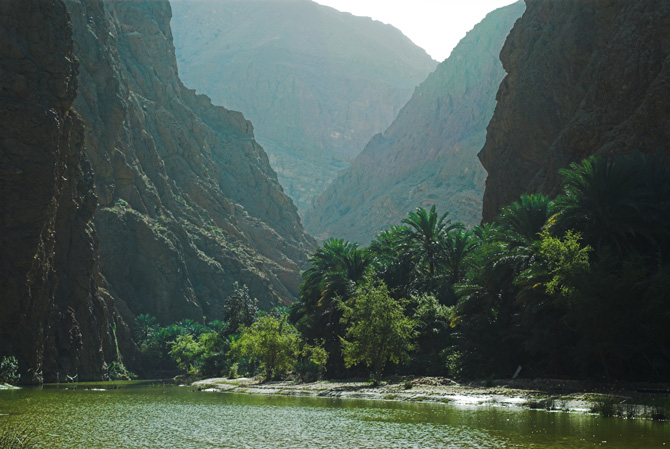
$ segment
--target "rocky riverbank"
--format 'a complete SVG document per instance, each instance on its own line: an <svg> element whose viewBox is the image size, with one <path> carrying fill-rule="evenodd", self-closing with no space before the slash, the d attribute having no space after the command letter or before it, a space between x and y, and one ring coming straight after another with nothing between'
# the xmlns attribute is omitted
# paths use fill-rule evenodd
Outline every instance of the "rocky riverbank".
<svg viewBox="0 0 670 449"><path fill-rule="evenodd" d="M624 418L666 419L670 405L670 385L661 384L600 384L575 381L544 379L497 380L477 383L460 384L448 378L403 376L389 378L377 386L360 379L304 383L293 381L280 381L262 382L257 378L215 378L196 381L191 384L199 391L211 391L253 394L264 394L395 401L446 403L467 406L494 406L517 407L569 412L598 413L604 416L616 416Z"/></svg>

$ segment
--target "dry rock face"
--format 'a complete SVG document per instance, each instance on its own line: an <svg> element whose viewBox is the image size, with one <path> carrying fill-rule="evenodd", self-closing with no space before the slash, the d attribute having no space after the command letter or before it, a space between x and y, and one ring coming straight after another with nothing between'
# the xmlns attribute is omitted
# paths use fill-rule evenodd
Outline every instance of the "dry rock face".
<svg viewBox="0 0 670 449"><path fill-rule="evenodd" d="M254 139L252 125L239 113L212 105L208 98L184 87L179 79L170 26L171 10L168 1L66 1L73 20L75 52L80 61L79 93L74 106L88 126L85 134L86 150L92 164L100 204L93 218L99 235L101 272L127 323L140 313L154 314L163 324L187 318L199 321L221 318L222 300L232 293L234 281L247 284L252 295L258 297L263 308L291 302L298 294L301 267L314 243L303 230L294 205L283 192L262 148Z"/></svg>
<svg viewBox="0 0 670 449"><path fill-rule="evenodd" d="M164 324L191 317L199 322L221 318L222 299L232 293L234 282L246 283L264 307L289 303L297 296L300 280L299 272L315 242L304 232L293 203L282 190L262 148L255 142L251 124L239 113L213 106L207 97L197 95L179 82L169 23L170 7L166 1L126 2L87 0L25 0L0 2L0 196L0 253L0 356L16 355L24 382L105 379L111 362L122 361L132 370L141 366L128 324L141 312L156 315Z"/></svg>
<svg viewBox="0 0 670 449"><path fill-rule="evenodd" d="M187 1L173 1L174 16L172 20L181 76L187 85L207 94L218 104L241 111L254 123L257 137L266 150L283 186L296 203L301 214L346 164L357 155L372 136L388 127L417 86L438 65L425 52L392 26L332 9L308 0L301 0Z"/></svg>
<svg viewBox="0 0 670 449"><path fill-rule="evenodd" d="M670 2L659 0L591 0L549 1L527 0L526 12L513 28L500 56L507 74L498 93L498 104L488 128L486 142L479 156L488 173L483 209L484 222L492 220L501 207L517 199L521 193L538 192L554 195L560 191L562 182L557 170L593 154L619 154L639 150L643 152L670 151Z"/></svg>
<svg viewBox="0 0 670 449"><path fill-rule="evenodd" d="M0 197L0 254L0 356L15 355L18 359L23 383L63 380L68 376L80 379L102 378L109 362L116 359L110 331L117 319L112 301L100 288L95 239L91 221L96 205L90 168L83 157L83 122L71 108L76 94L77 74L67 10L61 0L0 1ZM123 333L123 323L119 322L119 332Z"/></svg>
<svg viewBox="0 0 670 449"><path fill-rule="evenodd" d="M517 3L491 13L462 40L447 59L419 87L393 123L385 132L374 137L346 171L342 172L315 202L314 208L305 212L305 227L318 238L337 237L366 244L380 231L399 222L417 207L429 207L434 204L441 213L449 210L452 220L475 224L481 220L481 202L486 174L476 156L485 140L486 128L495 108L495 94L505 74L497 56L515 20L523 13L524 3Z"/></svg>

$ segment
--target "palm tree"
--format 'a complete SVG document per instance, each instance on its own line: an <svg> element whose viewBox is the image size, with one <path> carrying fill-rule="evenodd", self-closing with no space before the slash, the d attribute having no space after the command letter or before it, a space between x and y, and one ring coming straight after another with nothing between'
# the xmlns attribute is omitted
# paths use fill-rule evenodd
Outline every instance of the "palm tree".
<svg viewBox="0 0 670 449"><path fill-rule="evenodd" d="M522 195L519 200L502 209L497 221L503 226L503 231L502 235L505 241L521 245L527 245L533 241L538 240L540 232L547 223L551 215L551 202L547 196L540 194L530 194L528 195Z"/></svg>
<svg viewBox="0 0 670 449"><path fill-rule="evenodd" d="M407 234L407 247L418 270L427 269L427 275L428 279L432 279L435 275L436 268L440 261L440 256L443 240L448 232L457 229L462 229L463 225L460 223L451 224L451 220L447 220L448 212L444 213L442 216L438 216L434 204L429 211L419 207L416 211L409 214L407 218L403 219L401 222L409 226L409 231Z"/></svg>
<svg viewBox="0 0 670 449"><path fill-rule="evenodd" d="M413 273L413 262L411 256L407 250L407 245L409 230L406 226L391 226L391 227L379 233L375 239L371 243L368 249L374 257L374 263L375 275L379 278L384 281L392 295L397 299L402 297L407 298L413 293L412 289Z"/></svg>
<svg viewBox="0 0 670 449"><path fill-rule="evenodd" d="M341 322L342 314L341 304L349 301L356 293L357 286L363 281L371 270L373 258L370 252L364 249L359 249L357 244L331 238L325 241L321 247L317 249L310 259L311 266L303 273L303 282L300 287L300 301L291 308L290 319L303 334L310 340L324 339L326 349L331 356L328 362L328 371L335 374L344 366L342 362L339 337L344 336L345 330Z"/></svg>
<svg viewBox="0 0 670 449"><path fill-rule="evenodd" d="M301 299L307 303L318 304L336 297L346 299L352 296L358 283L363 279L371 267L372 257L370 253L363 249L359 249L356 243L346 242L342 239L331 239L325 241L322 247L317 249L310 259L311 266L303 274L303 283L300 288Z"/></svg>
<svg viewBox="0 0 670 449"><path fill-rule="evenodd" d="M581 232L585 241L598 251L604 246L608 246L620 253L633 250L636 240L653 240L644 222L644 208L646 193L642 187L641 166L630 157L609 160L603 157L592 156L580 164L572 163L569 169L564 169L559 172L565 176L564 193L555 199L556 214L552 219L552 231L560 233L573 229Z"/></svg>

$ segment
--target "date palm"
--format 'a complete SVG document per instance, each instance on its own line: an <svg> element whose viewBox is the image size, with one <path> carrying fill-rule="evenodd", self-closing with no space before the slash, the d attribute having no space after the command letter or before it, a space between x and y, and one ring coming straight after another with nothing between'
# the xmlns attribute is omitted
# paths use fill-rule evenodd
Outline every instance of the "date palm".
<svg viewBox="0 0 670 449"><path fill-rule="evenodd" d="M622 157L610 160L603 157L592 156L580 164L572 163L569 169L564 169L559 172L565 176L564 193L556 198L555 205L558 212L553 218L552 230L561 233L571 229L581 231L585 241L598 251L605 245L620 253L632 250L636 240L649 240L653 239L645 225L644 212L647 193L643 187L641 160L635 161L633 157Z"/></svg>
<svg viewBox="0 0 670 449"><path fill-rule="evenodd" d="M437 213L434 204L429 211L423 208L418 208L401 221L408 227L406 244L408 252L414 261L418 270L426 269L427 273L427 278L431 279L435 276L436 268L440 262L441 249L443 244L443 241L449 231L464 228L461 223L453 223L447 219L448 211L440 216Z"/></svg>

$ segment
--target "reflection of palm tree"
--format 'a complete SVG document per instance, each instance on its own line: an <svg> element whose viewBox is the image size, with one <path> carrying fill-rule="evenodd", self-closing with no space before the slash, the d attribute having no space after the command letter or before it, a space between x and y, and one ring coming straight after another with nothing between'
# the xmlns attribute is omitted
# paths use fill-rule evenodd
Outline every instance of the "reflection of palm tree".
<svg viewBox="0 0 670 449"><path fill-rule="evenodd" d="M409 232L407 233L408 249L418 268L425 267L428 269L428 278L432 279L435 274L436 267L439 261L440 251L446 234L452 230L459 229L463 227L461 223L452 224L451 220L447 220L448 212L439 217L433 204L429 212L422 208L418 208L415 212L409 213L411 214L401 222L409 226Z"/></svg>

